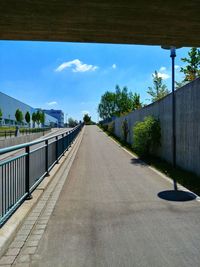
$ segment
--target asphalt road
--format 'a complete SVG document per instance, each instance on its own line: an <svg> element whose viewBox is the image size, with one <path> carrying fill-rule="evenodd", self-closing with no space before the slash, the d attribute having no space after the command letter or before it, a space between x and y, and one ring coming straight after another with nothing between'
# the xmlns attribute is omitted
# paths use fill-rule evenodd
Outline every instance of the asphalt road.
<svg viewBox="0 0 200 267"><path fill-rule="evenodd" d="M200 266L200 203L196 200L184 202L168 201L158 197L158 193L172 189L172 184L140 162L136 160L111 140L96 126L87 126L81 145L66 182L50 219L46 230L37 248L38 260L34 260L31 266L42 266L93 267L97 266L108 267L142 267L146 266L159 267L167 266L171 267Z"/></svg>

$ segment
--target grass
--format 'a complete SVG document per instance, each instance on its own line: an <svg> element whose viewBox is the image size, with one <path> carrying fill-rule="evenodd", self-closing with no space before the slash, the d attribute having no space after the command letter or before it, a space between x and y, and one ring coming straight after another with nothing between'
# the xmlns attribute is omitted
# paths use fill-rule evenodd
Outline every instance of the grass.
<svg viewBox="0 0 200 267"><path fill-rule="evenodd" d="M4 126L6 127L0 127L0 131L13 131L17 128L13 127L8 127Z"/></svg>
<svg viewBox="0 0 200 267"><path fill-rule="evenodd" d="M170 178L175 180L180 184L192 191L198 195L200 195L200 176L197 175L191 172L184 170L180 168L179 167L175 168L169 163L162 159L157 157L151 156L152 157L141 158L144 162L151 166L155 168ZM139 157L133 150L132 146L129 144L124 142L119 138L114 135L109 133L102 128L100 126L100 128L119 144L123 147L124 147L129 151L135 156Z"/></svg>

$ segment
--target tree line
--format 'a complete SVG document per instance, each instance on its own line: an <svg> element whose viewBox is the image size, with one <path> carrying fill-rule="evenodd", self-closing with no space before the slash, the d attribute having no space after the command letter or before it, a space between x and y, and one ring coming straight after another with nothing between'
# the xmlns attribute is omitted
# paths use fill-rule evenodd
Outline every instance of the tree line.
<svg viewBox="0 0 200 267"><path fill-rule="evenodd" d="M83 122L87 125L89 125L96 124L92 121L91 116L88 116L90 115L86 113L87 114L84 114L83 118ZM79 121L79 122L71 117L68 119L68 122L66 126L71 127L69 128L77 126L80 122L81 124L81 121Z"/></svg>
<svg viewBox="0 0 200 267"><path fill-rule="evenodd" d="M122 89L117 84L114 92L110 91L106 91L102 96L97 110L99 115L103 120L111 118L115 116L121 116L126 114L130 112L145 106L140 100L140 95L136 93L131 93L125 85ZM194 80L200 76L200 49L192 47L188 53L188 58L181 58L182 61L188 64L184 67L181 67L180 72L184 73L184 79L180 82L176 82L176 89L180 88L189 82ZM163 79L159 75L158 71L156 71L152 74L153 84L151 87L148 87L147 92L150 96L150 100L152 103L156 101L161 99L170 93L167 87L163 82Z"/></svg>
<svg viewBox="0 0 200 267"><path fill-rule="evenodd" d="M133 94L126 86L121 89L117 84L114 92L107 91L102 95L100 103L98 106L98 110L99 116L103 119L112 118L110 117L116 116L120 116L130 112L131 111L142 107L142 104L140 100L140 95L136 93Z"/></svg>
<svg viewBox="0 0 200 267"><path fill-rule="evenodd" d="M24 115L23 112L19 109L17 109L15 113L15 118L17 123L19 124L23 123L24 118L26 122L29 126L30 128L30 124L31 118L35 127L35 124L36 122L39 128L40 123L43 124L45 123L45 113L39 110L36 111L38 112L34 112L33 111L32 116L29 111L26 112L24 117ZM0 122L2 121L3 113L1 109L0 110Z"/></svg>

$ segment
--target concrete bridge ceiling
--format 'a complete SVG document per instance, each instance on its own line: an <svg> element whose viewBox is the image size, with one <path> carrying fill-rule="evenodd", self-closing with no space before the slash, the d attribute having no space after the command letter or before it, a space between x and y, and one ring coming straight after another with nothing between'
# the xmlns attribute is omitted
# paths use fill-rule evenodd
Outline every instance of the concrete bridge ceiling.
<svg viewBox="0 0 200 267"><path fill-rule="evenodd" d="M84 0L0 0L0 39L11 40L29 40L52 41L83 42L138 44L163 45L190 46L200 46L200 0L182 0L180 1L172 0Z"/></svg>

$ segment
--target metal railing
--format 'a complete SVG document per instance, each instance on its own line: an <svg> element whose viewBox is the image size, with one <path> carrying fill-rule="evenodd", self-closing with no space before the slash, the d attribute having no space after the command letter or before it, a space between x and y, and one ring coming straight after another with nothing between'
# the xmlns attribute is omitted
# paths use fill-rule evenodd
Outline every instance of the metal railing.
<svg viewBox="0 0 200 267"><path fill-rule="evenodd" d="M25 200L31 198L31 194L33 191L44 178L44 177L49 175L49 172L69 148L76 137L82 128L83 124L79 124L78 126L67 132L37 141L6 148L0 149L0 155L5 155L4 159L0 161L0 195L1 193L0 202L0 228L6 221L21 204Z"/></svg>

